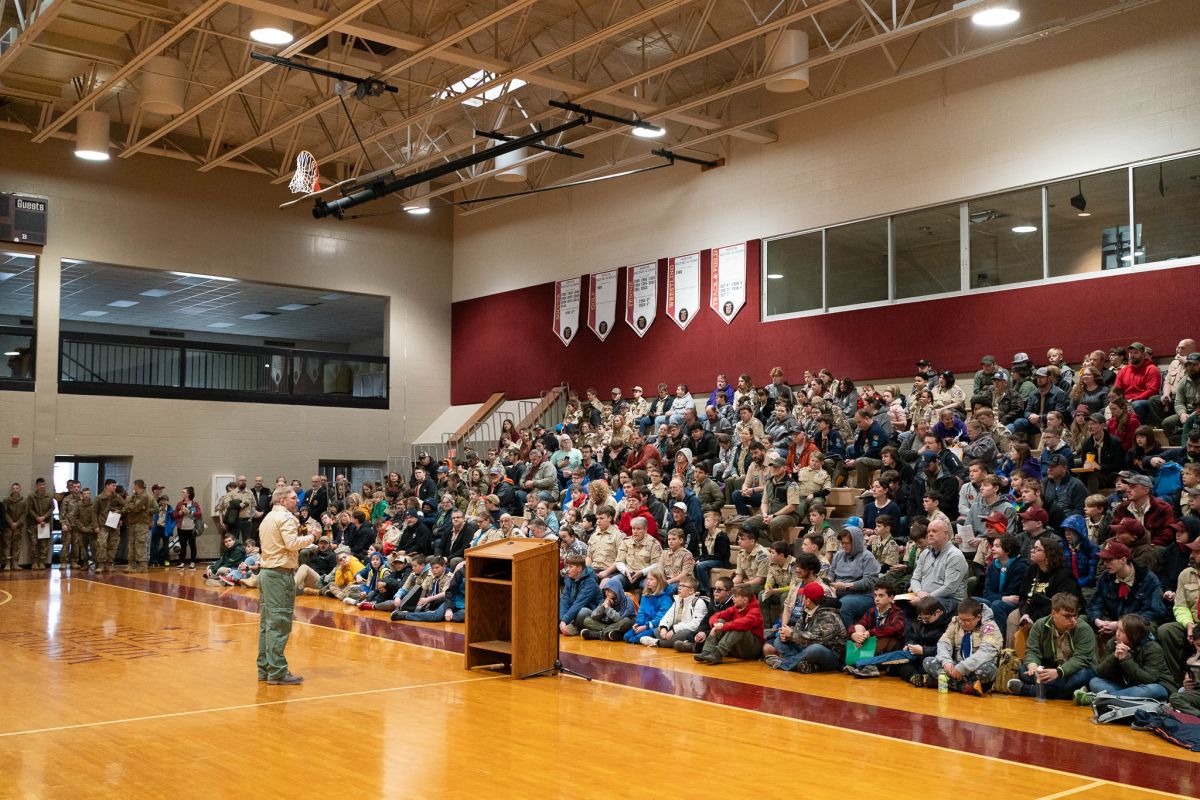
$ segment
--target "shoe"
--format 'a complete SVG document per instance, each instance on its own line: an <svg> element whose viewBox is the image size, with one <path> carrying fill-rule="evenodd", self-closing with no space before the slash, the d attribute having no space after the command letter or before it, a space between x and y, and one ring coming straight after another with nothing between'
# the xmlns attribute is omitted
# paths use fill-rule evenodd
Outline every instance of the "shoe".
<svg viewBox="0 0 1200 800"><path fill-rule="evenodd" d="M590 629L584 629L580 635L583 640L596 640L600 639L599 633Z"/></svg>
<svg viewBox="0 0 1200 800"><path fill-rule="evenodd" d="M810 674L816 671L815 667L811 662L805 661L800 661L796 667L796 671L802 674Z"/></svg>
<svg viewBox="0 0 1200 800"><path fill-rule="evenodd" d="M643 645L649 647L657 647L657 639L651 636L643 636L639 638L638 642Z"/></svg>
<svg viewBox="0 0 1200 800"><path fill-rule="evenodd" d="M258 682L266 682L268 679L267 674L259 672L257 678Z"/></svg>
<svg viewBox="0 0 1200 800"><path fill-rule="evenodd" d="M672 646L675 651L685 653L695 653L695 643L688 641L681 641L677 642L674 642Z"/></svg>
<svg viewBox="0 0 1200 800"><path fill-rule="evenodd" d="M782 664L782 658L777 655L770 655L763 658L767 666L772 669L780 669Z"/></svg>
<svg viewBox="0 0 1200 800"><path fill-rule="evenodd" d="M714 664L712 665L721 664L723 661L722 656L714 652L702 652L695 655L694 660L701 663Z"/></svg>
<svg viewBox="0 0 1200 800"><path fill-rule="evenodd" d="M358 610L375 610L375 604L372 602L363 602L358 604Z"/></svg>
<svg viewBox="0 0 1200 800"><path fill-rule="evenodd" d="M604 638L608 641L614 642L621 641L623 637L621 633L615 630L611 630L604 633Z"/></svg>
<svg viewBox="0 0 1200 800"><path fill-rule="evenodd" d="M1074 704L1080 706L1092 706L1095 699L1095 693L1090 692L1083 688L1081 688L1074 691L1073 696Z"/></svg>
<svg viewBox="0 0 1200 800"><path fill-rule="evenodd" d="M357 606L358 602L356 599L349 597L343 599L344 603L351 606Z"/></svg>
<svg viewBox="0 0 1200 800"><path fill-rule="evenodd" d="M570 624L566 626L566 636L576 636L580 635L579 629L574 624Z"/></svg>
<svg viewBox="0 0 1200 800"><path fill-rule="evenodd" d="M237 582L227 574L219 577L219 580L226 585L230 586L234 586Z"/></svg>
<svg viewBox="0 0 1200 800"><path fill-rule="evenodd" d="M983 697L985 694L981 681L977 681L971 682L963 681L959 691L966 695L977 697Z"/></svg>
<svg viewBox="0 0 1200 800"><path fill-rule="evenodd" d="M927 688L931 685L929 680L930 676L922 673L914 674L909 678L909 682L915 687L920 688Z"/></svg>
<svg viewBox="0 0 1200 800"><path fill-rule="evenodd" d="M851 673L854 677L864 679L881 677L881 673L877 665L868 665L861 667L855 667L851 669Z"/></svg>
<svg viewBox="0 0 1200 800"><path fill-rule="evenodd" d="M180 563L177 568L177 570L182 571L186 568L183 562L180 562Z"/></svg>
<svg viewBox="0 0 1200 800"><path fill-rule="evenodd" d="M305 596L318 596L319 592L316 588L307 587L302 590Z"/></svg>
<svg viewBox="0 0 1200 800"><path fill-rule="evenodd" d="M391 616L391 621L403 621L407 620L407 616L408 612L398 610L393 612Z"/></svg>
<svg viewBox="0 0 1200 800"><path fill-rule="evenodd" d="M1029 690L1033 687L1027 687L1025 683L1018 678L1008 680L1007 687L1009 694L1019 696L1025 696L1029 694L1028 688Z"/></svg>
<svg viewBox="0 0 1200 800"><path fill-rule="evenodd" d="M196 568L194 561L193 563L188 563L188 569L191 570L195 570Z"/></svg>
<svg viewBox="0 0 1200 800"><path fill-rule="evenodd" d="M279 678L267 680L268 685L298 685L302 684L304 680L303 677L289 673Z"/></svg>

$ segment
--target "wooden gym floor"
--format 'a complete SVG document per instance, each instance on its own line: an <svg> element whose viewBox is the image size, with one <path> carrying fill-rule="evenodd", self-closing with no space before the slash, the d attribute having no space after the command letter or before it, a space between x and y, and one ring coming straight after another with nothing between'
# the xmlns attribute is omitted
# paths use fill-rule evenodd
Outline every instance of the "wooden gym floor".
<svg viewBox="0 0 1200 800"><path fill-rule="evenodd" d="M886 794L1096 800L1200 796L1200 758L1143 732L1091 724L1088 710L1001 695L982 699L918 690L893 679L857 681L841 675L780 674L753 662L701 667L685 654L613 643L564 641L564 663L595 678L548 677L522 681L462 667L459 625L399 623L322 598L300 597L288 658L307 682L300 688L266 686L256 681L257 607L253 590L207 588L196 573L89 577L55 572L0 575L0 798L112 797L218 797L249 792L259 796L465 798L690 797L703 794L734 798L882 796Z"/></svg>

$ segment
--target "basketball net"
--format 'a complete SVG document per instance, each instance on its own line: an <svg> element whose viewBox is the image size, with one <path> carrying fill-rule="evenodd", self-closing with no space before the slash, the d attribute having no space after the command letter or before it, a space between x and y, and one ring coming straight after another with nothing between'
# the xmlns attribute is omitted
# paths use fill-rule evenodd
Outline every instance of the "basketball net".
<svg viewBox="0 0 1200 800"><path fill-rule="evenodd" d="M296 157L296 170L289 184L290 191L294 194L308 194L319 190L319 180L318 165L314 156L309 151L301 151Z"/></svg>

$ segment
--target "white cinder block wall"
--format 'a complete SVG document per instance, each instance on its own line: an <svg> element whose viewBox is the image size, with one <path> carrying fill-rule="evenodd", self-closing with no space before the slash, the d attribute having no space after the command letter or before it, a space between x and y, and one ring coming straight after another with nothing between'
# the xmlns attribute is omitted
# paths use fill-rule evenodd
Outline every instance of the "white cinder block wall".
<svg viewBox="0 0 1200 800"><path fill-rule="evenodd" d="M454 297L456 301L743 240L776 235L994 192L1002 189L1200 147L1200 4L1190 0L1166 0L1145 8L793 116L777 122L778 142L764 146L735 140L726 167L707 172L686 165L580 189L538 195L454 220ZM633 143L626 152L661 146Z"/></svg>

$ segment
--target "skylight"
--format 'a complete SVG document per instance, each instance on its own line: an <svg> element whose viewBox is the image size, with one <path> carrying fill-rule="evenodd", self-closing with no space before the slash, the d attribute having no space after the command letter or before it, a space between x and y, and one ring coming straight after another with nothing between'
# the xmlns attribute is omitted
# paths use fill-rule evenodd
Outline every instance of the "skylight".
<svg viewBox="0 0 1200 800"><path fill-rule="evenodd" d="M473 94L472 90L497 78L499 74L480 70L434 94L434 98L443 100L467 95L466 99L462 100L462 104L474 107L481 107L485 101L494 101L506 94L520 88L526 84L524 80L517 78L513 78L508 81L492 87L480 93Z"/></svg>

